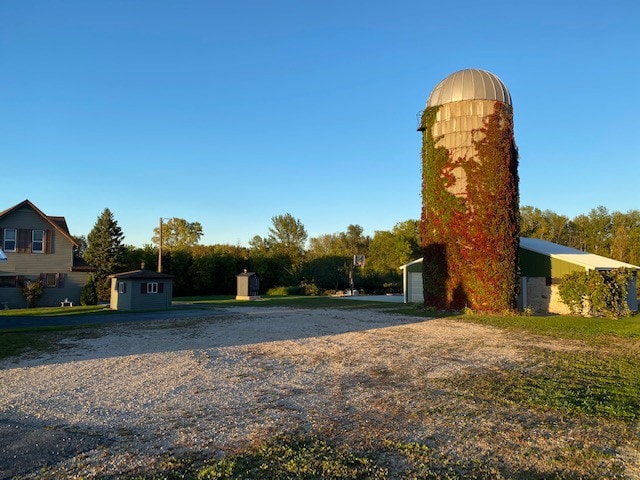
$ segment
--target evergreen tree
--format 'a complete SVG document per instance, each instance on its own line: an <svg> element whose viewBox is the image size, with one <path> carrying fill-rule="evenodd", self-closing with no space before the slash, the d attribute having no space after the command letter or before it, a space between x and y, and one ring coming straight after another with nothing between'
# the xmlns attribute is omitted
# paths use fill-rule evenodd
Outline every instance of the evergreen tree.
<svg viewBox="0 0 640 480"><path fill-rule="evenodd" d="M97 295L96 286L93 275L89 275L87 282L83 288L81 294L80 301L81 305L97 305L98 299Z"/></svg>
<svg viewBox="0 0 640 480"><path fill-rule="evenodd" d="M118 225L109 209L105 208L103 212L98 218L92 230L87 237L88 244L84 254L85 261L96 268L95 277L97 294L99 299L104 301L109 299L109 294L108 275L118 272L125 263L126 255L126 248L123 244L124 235Z"/></svg>

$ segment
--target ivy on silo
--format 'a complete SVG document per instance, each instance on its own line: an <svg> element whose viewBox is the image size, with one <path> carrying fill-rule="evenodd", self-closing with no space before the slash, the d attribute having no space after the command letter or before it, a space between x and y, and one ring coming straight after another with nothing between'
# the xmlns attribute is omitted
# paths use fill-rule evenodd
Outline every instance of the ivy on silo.
<svg viewBox="0 0 640 480"><path fill-rule="evenodd" d="M496 101L493 115L486 117L483 128L473 131L476 157L451 159L447 149L437 145L439 138L433 138L432 130L439 107L428 107L422 115L423 145L422 153L423 179L422 239L424 254L424 269L423 273L425 305L438 308L455 309L469 307L476 311L499 312L515 310L518 292L518 249L519 205L517 166L517 150L515 146L511 108ZM468 179L466 197L455 196L446 190L455 180L452 172L455 167L463 168Z"/></svg>
<svg viewBox="0 0 640 480"><path fill-rule="evenodd" d="M455 182L448 150L444 147L437 145L441 137L434 137L432 131L440 106L431 106L424 110L421 121L421 129L423 133L422 158L422 195L423 199L422 208L421 232L423 251L423 288L425 305L442 309L452 308L451 286L456 284L456 278L452 278L452 271L449 259L455 246L451 241L450 226L457 223L464 212L464 204L461 199L450 193L447 189Z"/></svg>

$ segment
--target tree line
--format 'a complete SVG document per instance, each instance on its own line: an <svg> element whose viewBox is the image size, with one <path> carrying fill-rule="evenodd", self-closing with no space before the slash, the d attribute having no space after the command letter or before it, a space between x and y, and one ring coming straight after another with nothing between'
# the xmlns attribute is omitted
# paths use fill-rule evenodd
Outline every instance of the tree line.
<svg viewBox="0 0 640 480"><path fill-rule="evenodd" d="M538 238L614 259L636 265L640 265L640 210L631 210L625 213L617 211L611 212L602 205L590 210L587 214L580 214L571 219L566 216L558 214L550 210L542 210L529 206L525 206L520 208L521 224L520 230L521 236Z"/></svg>
<svg viewBox="0 0 640 480"><path fill-rule="evenodd" d="M174 276L174 296L233 295L236 289L236 275L246 269L259 275L263 294L273 287L288 287L306 294L331 293L349 288L349 273L354 275L355 287L367 293L388 293L401 291L401 273L398 267L422 256L419 220L408 220L398 223L389 231L376 231L372 237L364 234L363 228L356 224L349 225L346 230L309 238L303 222L289 213L273 216L265 236L255 235L247 247L227 244L201 245L202 228L199 223L173 218L162 224L162 271ZM640 261L640 211L612 212L601 206L571 219L551 211L525 206L520 208L521 236L539 238L638 265ZM99 299L107 300L109 296L108 275L142 268L157 271L160 240L160 227L155 228L150 243L140 247L125 245L123 233L109 209L104 209L87 237L76 237L80 246L75 253L79 261L83 261L95 268L94 276ZM353 255L363 255L366 259L364 267L353 268Z"/></svg>

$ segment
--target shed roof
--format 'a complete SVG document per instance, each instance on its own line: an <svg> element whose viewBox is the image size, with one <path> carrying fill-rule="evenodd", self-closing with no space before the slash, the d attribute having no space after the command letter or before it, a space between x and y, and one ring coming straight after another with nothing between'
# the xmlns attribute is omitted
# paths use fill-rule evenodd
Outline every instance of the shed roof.
<svg viewBox="0 0 640 480"><path fill-rule="evenodd" d="M423 257L420 258L415 260L399 267L401 269L405 269L415 264L422 263L423 261Z"/></svg>
<svg viewBox="0 0 640 480"><path fill-rule="evenodd" d="M235 276L238 277L248 277L256 275L256 273L254 272L249 272L245 270L245 271Z"/></svg>
<svg viewBox="0 0 640 480"><path fill-rule="evenodd" d="M156 272L148 270L136 270L134 271L124 272L116 274L109 275L108 279L109 278L128 279L167 279L174 278L174 275L167 274L160 272Z"/></svg>
<svg viewBox="0 0 640 480"><path fill-rule="evenodd" d="M634 265L619 261L606 257L586 252L576 249L537 238L520 237L520 247L527 250L552 257L590 269L599 270L608 270L620 268L626 268L634 270L640 270L639 266Z"/></svg>

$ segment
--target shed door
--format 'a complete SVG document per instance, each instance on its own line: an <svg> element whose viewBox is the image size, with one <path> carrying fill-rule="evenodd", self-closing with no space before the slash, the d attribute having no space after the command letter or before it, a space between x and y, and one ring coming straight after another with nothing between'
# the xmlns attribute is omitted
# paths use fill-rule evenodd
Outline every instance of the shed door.
<svg viewBox="0 0 640 480"><path fill-rule="evenodd" d="M421 303L424 301L423 292L423 283L422 272L409 272L409 289L408 302L413 303Z"/></svg>

